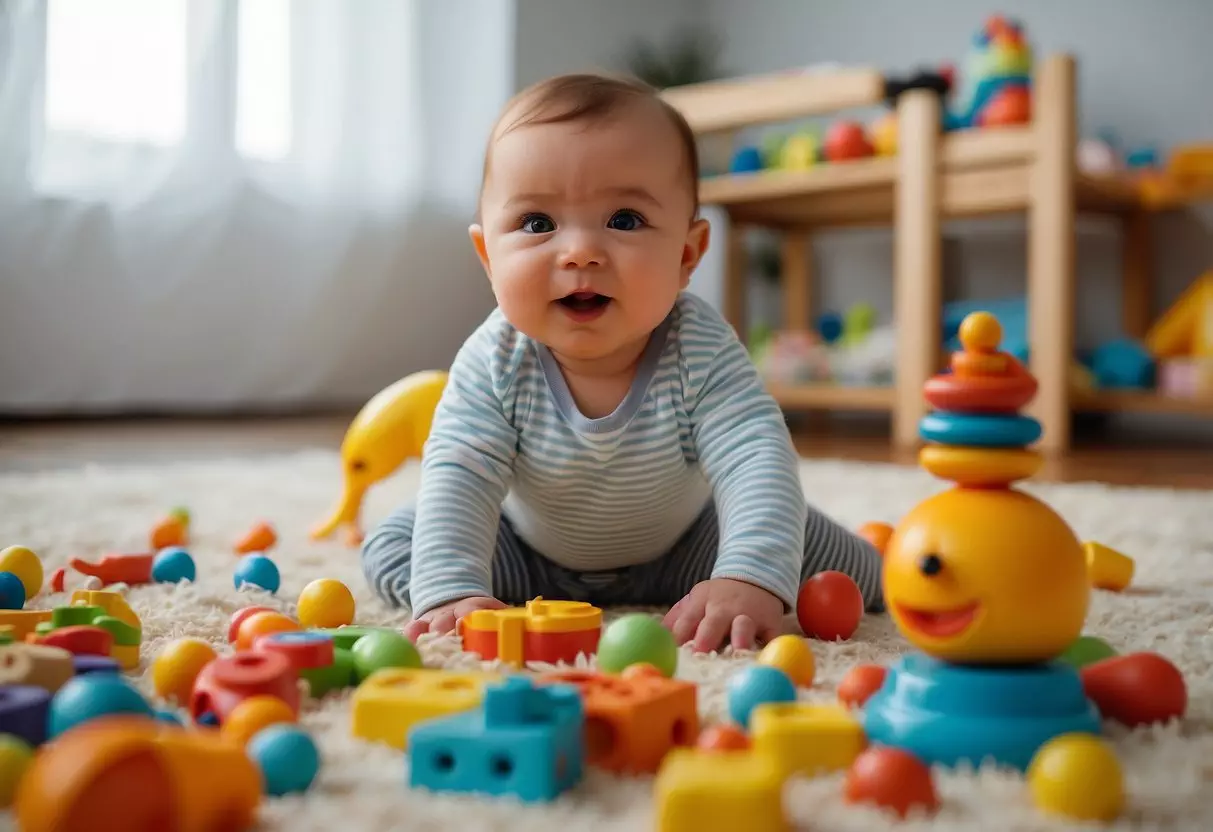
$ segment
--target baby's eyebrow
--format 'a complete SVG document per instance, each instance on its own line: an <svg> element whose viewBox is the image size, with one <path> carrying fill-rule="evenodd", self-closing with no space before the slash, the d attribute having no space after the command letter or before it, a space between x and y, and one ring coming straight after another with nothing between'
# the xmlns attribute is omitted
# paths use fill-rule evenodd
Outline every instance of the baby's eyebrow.
<svg viewBox="0 0 1213 832"><path fill-rule="evenodd" d="M629 198L648 203L659 208L661 204L657 198L645 188L638 186L620 186L611 188L605 189L607 193L624 198Z"/></svg>

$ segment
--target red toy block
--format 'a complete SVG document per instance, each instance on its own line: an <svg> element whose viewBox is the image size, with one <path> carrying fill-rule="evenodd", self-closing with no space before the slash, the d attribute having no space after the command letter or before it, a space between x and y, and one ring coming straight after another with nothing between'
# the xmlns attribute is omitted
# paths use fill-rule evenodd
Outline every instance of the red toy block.
<svg viewBox="0 0 1213 832"><path fill-rule="evenodd" d="M280 631L258 637L254 644L254 651L276 653L284 656L296 671L331 666L334 661L334 640L328 635L305 631Z"/></svg>
<svg viewBox="0 0 1213 832"><path fill-rule="evenodd" d="M114 639L113 633L106 629L90 625L75 625L57 628L36 638L36 643L63 649L75 655L110 656Z"/></svg>
<svg viewBox="0 0 1213 832"><path fill-rule="evenodd" d="M201 724L210 724L209 715L215 724L220 725L240 702L255 695L269 695L281 698L297 715L299 707L298 673L286 657L277 653L239 652L233 655L214 659L204 667L197 677L190 700L190 712L192 720Z"/></svg>
<svg viewBox="0 0 1213 832"><path fill-rule="evenodd" d="M646 673L632 673L627 677L583 671L561 671L539 675L539 683L562 683L575 685L581 692L584 701L587 762L604 769L622 773L655 773L669 751L677 746L693 746L698 738L699 728L696 686L685 681L666 678L654 669Z"/></svg>
<svg viewBox="0 0 1213 832"><path fill-rule="evenodd" d="M573 662L579 654L592 655L596 653L601 632L602 610L587 603L571 601L552 601L536 598L521 607L474 611L466 616L460 624L463 650L477 654L485 660L498 660L519 667L533 661L548 663Z"/></svg>

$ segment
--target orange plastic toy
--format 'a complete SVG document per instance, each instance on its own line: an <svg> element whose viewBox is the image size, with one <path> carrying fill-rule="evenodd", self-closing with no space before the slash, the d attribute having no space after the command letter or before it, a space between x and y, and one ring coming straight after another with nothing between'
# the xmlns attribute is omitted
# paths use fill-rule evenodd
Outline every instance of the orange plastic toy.
<svg viewBox="0 0 1213 832"><path fill-rule="evenodd" d="M192 731L150 718L124 715L99 718L66 733L39 750L21 781L13 810L22 832L64 832L81 829L90 832L132 832L136 830L163 830L167 832L238 832L253 828L262 791L260 773L240 745L222 740L217 733Z"/></svg>
<svg viewBox="0 0 1213 832"><path fill-rule="evenodd" d="M573 662L579 653L592 656L597 650L602 624L602 610L585 602L563 601L545 601L540 597L528 602L525 606L494 610L478 610L466 615L461 624L463 649L487 660L499 659L506 663L520 667L531 661L550 663Z"/></svg>
<svg viewBox="0 0 1213 832"><path fill-rule="evenodd" d="M666 678L655 668L645 668L646 672L633 672L627 677L580 671L562 671L540 675L539 683L566 683L578 687L583 697L585 713L586 758L590 764L616 772L636 773L655 772L671 748L695 745L699 731L696 686L688 682Z"/></svg>
<svg viewBox="0 0 1213 832"><path fill-rule="evenodd" d="M97 578L105 584L123 583L134 585L150 583L155 553L116 553L105 555L96 562L90 562L80 558L72 558L69 562L71 567L79 573Z"/></svg>
<svg viewBox="0 0 1213 832"><path fill-rule="evenodd" d="M277 535L272 525L263 521L257 523L242 537L234 545L234 552L239 555L249 554L255 552L262 552L270 549L277 543Z"/></svg>

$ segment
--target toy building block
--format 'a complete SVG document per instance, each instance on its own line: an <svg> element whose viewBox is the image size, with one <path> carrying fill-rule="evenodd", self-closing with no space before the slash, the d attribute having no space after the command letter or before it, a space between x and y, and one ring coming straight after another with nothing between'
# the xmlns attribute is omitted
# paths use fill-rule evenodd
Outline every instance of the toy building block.
<svg viewBox="0 0 1213 832"><path fill-rule="evenodd" d="M72 654L62 648L26 643L14 643L0 647L0 686L17 685L36 686L54 693L76 674Z"/></svg>
<svg viewBox="0 0 1213 832"><path fill-rule="evenodd" d="M1135 569L1135 563L1133 559L1111 548L1095 542L1088 541L1083 544L1091 586L1095 588L1119 592L1127 588L1131 582Z"/></svg>
<svg viewBox="0 0 1213 832"><path fill-rule="evenodd" d="M714 829L743 830L747 832L787 832L791 827L784 809L782 795L784 780L775 761L770 757L749 751L717 753L679 747L668 754L655 779L656 832L701 832Z"/></svg>
<svg viewBox="0 0 1213 832"><path fill-rule="evenodd" d="M570 684L579 689L584 703L586 760L590 765L621 773L651 773L656 771L667 754L674 747L695 745L699 727L696 686L686 681L666 678L653 668L650 673L632 673L627 676L578 671L559 671L538 676L538 682Z"/></svg>
<svg viewBox="0 0 1213 832"><path fill-rule="evenodd" d="M256 695L269 695L279 697L298 714L300 697L297 672L285 657L276 653L238 652L233 655L216 658L204 666L195 681L189 704L191 718L198 724L221 725L234 708L244 700Z"/></svg>
<svg viewBox="0 0 1213 832"><path fill-rule="evenodd" d="M27 642L60 647L76 655L98 655L111 657L124 669L132 669L138 666L141 641L141 622L123 598L117 592L80 590L73 594L71 604L54 608L49 613L49 619L35 624L34 633L24 636Z"/></svg>
<svg viewBox="0 0 1213 832"><path fill-rule="evenodd" d="M1213 357L1213 271L1209 271L1194 281L1156 322L1143 339L1148 352L1157 359L1181 357Z"/></svg>
<svg viewBox="0 0 1213 832"><path fill-rule="evenodd" d="M143 716L117 715L83 725L60 736L36 755L23 776L13 809L18 827L26 832L54 832L71 829L169 829L179 832L243 831L254 828L262 791L260 772L242 746L227 741L217 732L188 730Z"/></svg>
<svg viewBox="0 0 1213 832"><path fill-rule="evenodd" d="M482 704L485 685L501 680L497 674L475 672L461 673L421 668L386 668L375 672L359 685L352 696L352 735L366 740L385 743L400 750L407 749L408 733L413 726L429 720L472 710Z"/></svg>
<svg viewBox="0 0 1213 832"><path fill-rule="evenodd" d="M51 621L51 610L39 609L22 609L18 610L0 610L0 626L11 627L12 639L23 642L28 635L35 632L38 625Z"/></svg>
<svg viewBox="0 0 1213 832"><path fill-rule="evenodd" d="M575 688L563 685L536 686L523 676L509 676L500 683L486 686L482 706L474 710L432 720L412 727L408 739L410 786L428 790L514 796L526 802L551 801L582 779L584 715L580 695Z"/></svg>
<svg viewBox="0 0 1213 832"><path fill-rule="evenodd" d="M794 703L768 703L757 706L753 712L751 727L753 749L756 754L767 756L774 760L784 778L797 774L809 776L847 769L868 745L861 723L846 708L838 705L798 702Z"/></svg>
<svg viewBox="0 0 1213 832"><path fill-rule="evenodd" d="M550 663L574 661L579 653L594 655L601 634L602 610L587 603L570 601L546 601L540 597L529 601L525 606L494 610L476 610L464 617L461 625L463 650L477 654L485 660L498 659L517 668L531 661Z"/></svg>

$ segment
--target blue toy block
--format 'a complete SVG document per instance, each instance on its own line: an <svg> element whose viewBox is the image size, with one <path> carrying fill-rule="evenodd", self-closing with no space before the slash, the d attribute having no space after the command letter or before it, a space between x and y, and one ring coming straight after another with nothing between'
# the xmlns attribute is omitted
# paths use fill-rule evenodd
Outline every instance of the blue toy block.
<svg viewBox="0 0 1213 832"><path fill-rule="evenodd" d="M1025 771L1039 747L1054 737L1071 732L1100 734L1101 722L1099 711L1086 695L1079 672L1067 663L1053 662L1023 666L999 666L953 665L918 653L908 654L888 669L883 686L867 700L863 710L863 726L870 743L908 750L928 765L938 764L949 767L965 763L975 767L989 761Z"/></svg>
<svg viewBox="0 0 1213 832"><path fill-rule="evenodd" d="M1100 344L1092 353L1090 366L1099 387L1110 389L1148 389L1154 385L1156 366L1154 359L1144 345L1133 339L1122 338L1113 340Z"/></svg>
<svg viewBox="0 0 1213 832"><path fill-rule="evenodd" d="M482 794L491 796L512 795L526 802L550 801L580 782L584 768L584 708L578 689L568 684L547 684L537 687L524 676L510 676L499 684L487 685L480 708L416 724L409 732L408 749L411 787L431 790Z"/></svg>

